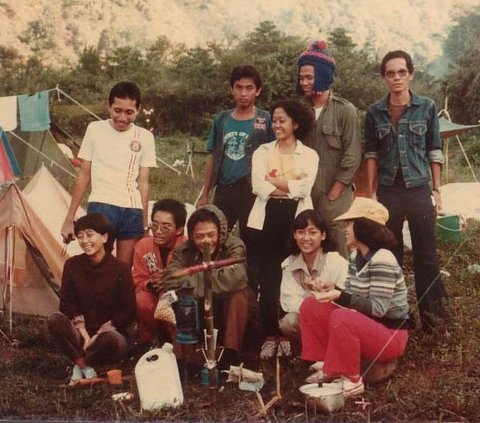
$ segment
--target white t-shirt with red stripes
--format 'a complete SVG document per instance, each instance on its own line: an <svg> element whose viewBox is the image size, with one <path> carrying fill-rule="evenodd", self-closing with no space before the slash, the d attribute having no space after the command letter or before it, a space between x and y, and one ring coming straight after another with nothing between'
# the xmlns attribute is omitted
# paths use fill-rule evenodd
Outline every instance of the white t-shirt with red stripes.
<svg viewBox="0 0 480 423"><path fill-rule="evenodd" d="M155 144L153 134L147 130L132 124L131 128L126 131L117 131L111 125L109 120L93 121L88 126L78 155L81 159L91 161L91 191L88 202L100 202L121 207L142 209L141 198L137 181L140 167L156 167Z"/></svg>

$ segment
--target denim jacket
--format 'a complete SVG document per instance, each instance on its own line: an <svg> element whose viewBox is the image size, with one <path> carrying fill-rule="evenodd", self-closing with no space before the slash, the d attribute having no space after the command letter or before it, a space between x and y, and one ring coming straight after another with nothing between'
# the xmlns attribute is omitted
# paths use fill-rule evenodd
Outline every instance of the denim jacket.
<svg viewBox="0 0 480 423"><path fill-rule="evenodd" d="M439 133L439 123L437 115L437 109L433 100L429 98L411 93L411 102L400 119L397 128L393 126L388 107L389 95L368 107L365 126L365 159L377 159L379 184L386 186L392 186L400 167L406 188L427 185L430 181L430 163L444 163L442 145Z"/></svg>

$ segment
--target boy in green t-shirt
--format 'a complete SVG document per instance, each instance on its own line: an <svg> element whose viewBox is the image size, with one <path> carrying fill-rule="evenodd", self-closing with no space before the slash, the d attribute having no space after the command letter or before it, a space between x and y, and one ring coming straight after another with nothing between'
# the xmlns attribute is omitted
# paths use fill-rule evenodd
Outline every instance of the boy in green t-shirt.
<svg viewBox="0 0 480 423"><path fill-rule="evenodd" d="M262 88L262 82L260 74L252 65L236 66L232 71L230 77L230 85L235 105L233 109L224 111L215 116L212 124L207 143L207 151L211 153L208 157L207 161L203 191L197 205L199 207L207 204L211 188L216 187L213 203L227 216L229 232L238 220L240 238L246 243L250 285L256 290L253 274L253 265L251 261L255 256L246 229L247 219L256 197L252 194L251 177L251 158L254 151L260 144L274 140L275 136L272 129L270 112L255 107L255 100L260 95Z"/></svg>

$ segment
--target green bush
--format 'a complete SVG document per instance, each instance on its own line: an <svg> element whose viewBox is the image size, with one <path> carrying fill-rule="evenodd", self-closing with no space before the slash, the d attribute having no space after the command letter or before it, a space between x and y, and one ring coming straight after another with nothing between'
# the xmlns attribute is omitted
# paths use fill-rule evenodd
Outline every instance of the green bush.
<svg viewBox="0 0 480 423"><path fill-rule="evenodd" d="M470 162L474 166L480 166L480 136L474 135L464 139L465 142L463 143L465 151ZM464 158L464 165L468 164Z"/></svg>

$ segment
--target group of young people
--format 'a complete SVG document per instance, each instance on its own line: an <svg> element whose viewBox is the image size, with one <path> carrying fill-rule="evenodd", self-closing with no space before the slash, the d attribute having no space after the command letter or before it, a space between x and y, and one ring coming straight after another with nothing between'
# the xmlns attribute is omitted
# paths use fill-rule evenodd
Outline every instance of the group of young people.
<svg viewBox="0 0 480 423"><path fill-rule="evenodd" d="M215 116L207 141L208 156L203 191L195 210L188 220L184 204L171 198L157 201L147 222L148 169L155 166L155 148L152 134L134 124L142 100L136 84L122 81L112 88L109 98L110 119L89 124L79 155L82 163L62 231L66 243L75 236L85 254L71 258L65 263L59 312L49 318L50 332L75 364L71 380L94 377L95 366L119 360L127 351L126 329L136 318L139 344L149 347L155 340L175 342L177 329L172 322L153 318L160 294L170 290L202 300L205 291L202 272L177 277L178 270L203 263L206 250L211 259L246 258L246 262L212 270L214 317L227 362L235 364L270 348L281 336L288 337L302 358L313 363L309 383L341 378L346 396L363 392L364 387L360 369L361 360L388 361L403 355L411 322L403 271L402 221L408 220L412 239L416 291L421 320L426 329L435 329L447 322L447 294L440 278L434 238L435 213L441 205L440 173L443 160L436 109L433 100L413 93L409 86L414 74L412 59L403 50L389 52L381 62L381 75L388 87L388 95L368 108L365 126L365 151L369 198L355 197L354 177L362 158L361 128L356 107L331 91L336 64L324 41L310 43L298 60L297 91L307 102L290 99L277 101L269 112L255 107L255 99L261 94L262 82L259 72L251 65L234 67L229 78L235 107ZM87 216L73 220L87 186L91 186ZM255 341L259 320L261 325L260 343ZM215 187L214 204L209 204L209 193ZM110 253L116 238L116 258ZM233 234L237 224L239 237Z"/></svg>

